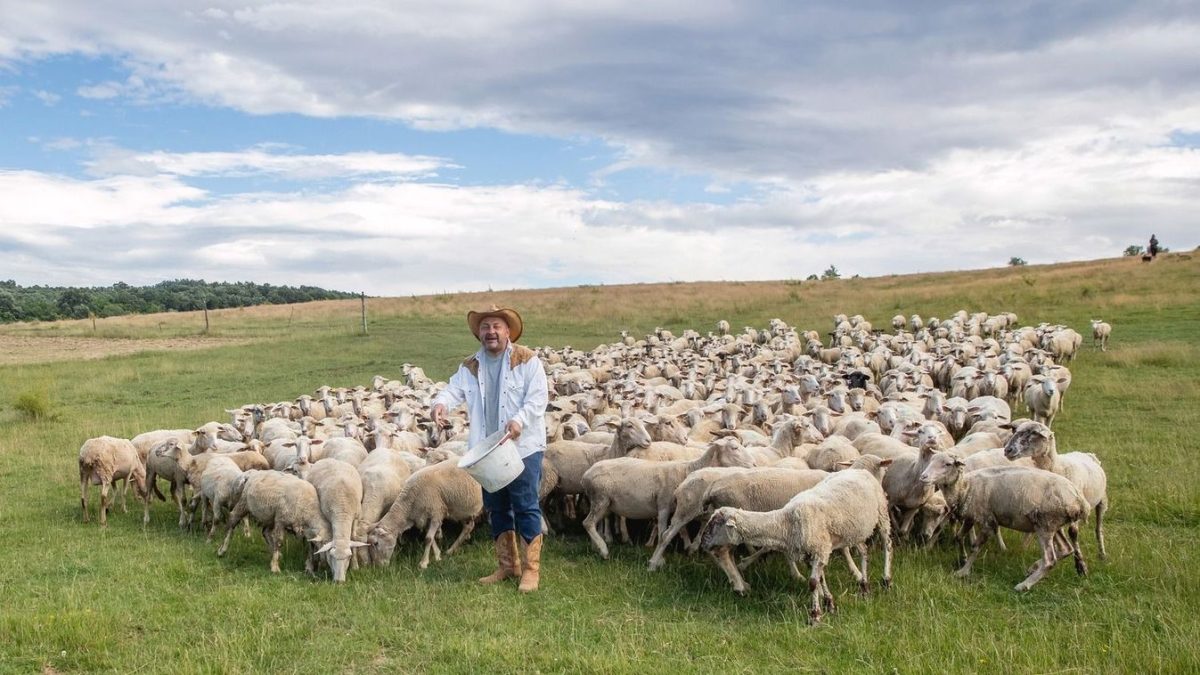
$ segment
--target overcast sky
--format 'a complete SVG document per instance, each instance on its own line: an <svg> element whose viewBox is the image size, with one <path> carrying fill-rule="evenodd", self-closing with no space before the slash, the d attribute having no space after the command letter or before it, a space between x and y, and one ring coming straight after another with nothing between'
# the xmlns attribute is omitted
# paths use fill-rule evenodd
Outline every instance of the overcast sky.
<svg viewBox="0 0 1200 675"><path fill-rule="evenodd" d="M656 281L802 278L834 264L846 276L1003 266L1013 255L1037 263L1113 256L1156 233L1164 246L1187 250L1200 244L1200 11L1196 2L804 2L593 0L547 3L522 0L239 2L0 0L0 277L26 285L150 284L173 278L305 284L378 295Z"/></svg>

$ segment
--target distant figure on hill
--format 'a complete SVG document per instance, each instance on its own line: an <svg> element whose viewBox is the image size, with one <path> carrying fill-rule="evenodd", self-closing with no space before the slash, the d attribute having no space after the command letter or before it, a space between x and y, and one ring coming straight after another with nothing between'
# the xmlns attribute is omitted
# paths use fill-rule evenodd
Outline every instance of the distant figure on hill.
<svg viewBox="0 0 1200 675"><path fill-rule="evenodd" d="M1155 234L1152 234L1149 241L1148 252L1152 260L1156 257L1159 251L1159 243L1157 239Z"/></svg>

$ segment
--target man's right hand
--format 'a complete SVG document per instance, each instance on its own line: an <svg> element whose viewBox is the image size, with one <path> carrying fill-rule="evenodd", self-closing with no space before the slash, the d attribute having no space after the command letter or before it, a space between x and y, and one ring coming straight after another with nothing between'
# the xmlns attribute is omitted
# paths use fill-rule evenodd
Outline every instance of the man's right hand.
<svg viewBox="0 0 1200 675"><path fill-rule="evenodd" d="M447 418L447 413L445 405L438 403L440 404L435 404L431 411L432 420L439 428L446 428L450 426L450 422Z"/></svg>

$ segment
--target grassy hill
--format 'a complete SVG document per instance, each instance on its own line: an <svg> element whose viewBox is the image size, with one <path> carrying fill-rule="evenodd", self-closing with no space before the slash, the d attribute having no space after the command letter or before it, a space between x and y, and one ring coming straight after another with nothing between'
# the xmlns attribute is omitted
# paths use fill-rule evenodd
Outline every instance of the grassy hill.
<svg viewBox="0 0 1200 675"><path fill-rule="evenodd" d="M0 528L8 544L0 555L0 672L194 671L663 671L1138 671L1196 672L1200 667L1193 637L1199 633L1200 490L1194 478L1200 411L1200 263L1192 254L1170 254L1149 265L1127 258L1046 266L818 282L746 282L605 286L368 300L369 334L363 337L357 300L212 311L207 335L198 312L155 315L0 327L0 353L10 345L34 345L0 365ZM662 572L646 572L647 549L616 546L612 561L600 561L579 531L569 531L546 544L542 592L520 599L513 588L478 588L473 579L491 570L491 548L483 529L462 552L417 574L418 546L403 545L390 568L353 571L344 587L305 579L298 544L289 543L280 576L269 575L263 541L235 536L230 555L220 561L202 538L177 531L171 506L155 503L149 528L140 524L140 507L112 515L106 531L80 522L75 458L84 438L105 434L128 437L151 428L194 427L243 402L291 399L321 385L366 385L374 374L396 376L401 362L417 363L441 379L476 345L465 329L465 310L494 302L518 307L526 319L525 343L590 348L626 329L640 335L656 327L709 329L722 317L735 326L764 326L772 317L825 332L836 312L861 313L881 328L897 313L944 316L958 309L1017 312L1022 323L1063 322L1090 336L1087 319L1101 317L1115 326L1109 353L1083 349L1065 411L1055 423L1061 449L1096 451L1108 472L1112 505L1106 525L1110 560L1100 562L1090 532L1082 538L1092 573L1082 580L1065 564L1025 596L1011 591L1037 553L1009 535L1009 552L987 551L967 582L951 578L953 551L897 548L894 589L859 600L844 566L832 563L829 578L841 609L818 628L805 625L806 591L777 559L749 571L750 596L736 599L711 561L672 554ZM20 396L49 415L32 421L12 406Z"/></svg>

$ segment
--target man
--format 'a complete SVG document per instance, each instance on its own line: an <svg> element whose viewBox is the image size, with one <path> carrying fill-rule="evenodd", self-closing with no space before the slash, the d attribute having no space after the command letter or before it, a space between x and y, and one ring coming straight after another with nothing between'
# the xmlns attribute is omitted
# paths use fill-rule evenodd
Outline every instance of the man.
<svg viewBox="0 0 1200 675"><path fill-rule="evenodd" d="M526 593L538 589L542 542L542 518L538 498L546 436L544 416L548 398L546 374L542 363L531 349L515 344L524 329L522 320L516 310L492 306L489 310L468 312L467 321L472 333L481 343L480 350L462 363L444 390L434 398L431 414L434 422L443 427L448 425L447 412L465 402L468 408L469 444L473 446L504 428L516 444L525 468L513 482L495 493L484 492L484 502L489 514L498 563L497 571L480 579L480 583L489 584L520 576L519 590ZM518 533L523 543L524 561L519 560Z"/></svg>

